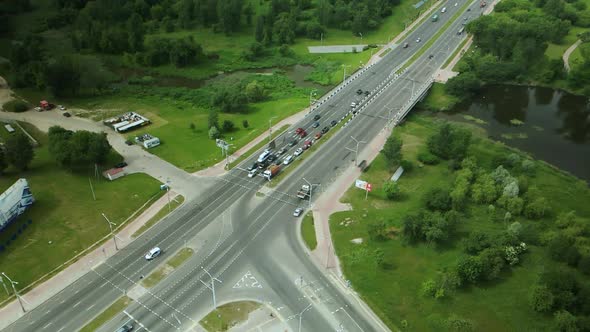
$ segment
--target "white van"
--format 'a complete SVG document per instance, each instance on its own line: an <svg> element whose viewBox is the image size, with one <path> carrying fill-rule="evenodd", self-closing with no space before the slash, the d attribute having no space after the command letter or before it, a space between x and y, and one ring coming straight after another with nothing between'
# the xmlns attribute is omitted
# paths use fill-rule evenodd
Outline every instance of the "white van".
<svg viewBox="0 0 590 332"><path fill-rule="evenodd" d="M443 7L441 11L441 13L445 13L446 11L446 7Z"/></svg>
<svg viewBox="0 0 590 332"><path fill-rule="evenodd" d="M267 149L260 155L257 161L260 163L262 163L266 161L269 157L271 153L271 151Z"/></svg>

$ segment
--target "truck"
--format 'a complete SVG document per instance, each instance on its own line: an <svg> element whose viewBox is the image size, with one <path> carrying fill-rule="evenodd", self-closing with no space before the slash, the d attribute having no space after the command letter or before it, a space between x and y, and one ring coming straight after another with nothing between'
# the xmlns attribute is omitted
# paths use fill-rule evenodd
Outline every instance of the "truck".
<svg viewBox="0 0 590 332"><path fill-rule="evenodd" d="M281 168L280 165L273 165L268 169L263 172L263 176L268 180L270 181L273 177L279 173Z"/></svg>
<svg viewBox="0 0 590 332"><path fill-rule="evenodd" d="M308 184L304 184L301 188L297 193L297 197L301 199L306 199L309 197L310 197L311 192L311 188Z"/></svg>

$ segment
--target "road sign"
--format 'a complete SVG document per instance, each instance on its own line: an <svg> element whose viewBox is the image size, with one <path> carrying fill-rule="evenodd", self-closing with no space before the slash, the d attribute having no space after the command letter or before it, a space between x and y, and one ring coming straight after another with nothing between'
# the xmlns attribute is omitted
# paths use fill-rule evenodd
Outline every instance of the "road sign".
<svg viewBox="0 0 590 332"><path fill-rule="evenodd" d="M355 187L356 187L360 189L367 190L367 185L369 184L365 181L357 179L355 183Z"/></svg>
<svg viewBox="0 0 590 332"><path fill-rule="evenodd" d="M368 192L372 191L372 185L369 183L366 184L366 189Z"/></svg>
<svg viewBox="0 0 590 332"><path fill-rule="evenodd" d="M229 146L227 142L221 139L216 139L216 145L221 148L226 149L228 149Z"/></svg>

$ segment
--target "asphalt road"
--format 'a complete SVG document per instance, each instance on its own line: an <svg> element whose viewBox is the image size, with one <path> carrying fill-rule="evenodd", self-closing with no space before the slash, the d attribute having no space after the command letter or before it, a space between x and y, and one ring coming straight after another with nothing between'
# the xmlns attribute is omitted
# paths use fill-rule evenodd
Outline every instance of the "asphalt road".
<svg viewBox="0 0 590 332"><path fill-rule="evenodd" d="M261 178L248 178L242 169L236 168L221 179L216 189L207 197L189 202L171 216L158 224L104 264L95 267L87 274L7 328L8 331L76 331L137 283L141 275L146 275L189 241L196 241L199 248L190 260L127 308L128 312L151 331L183 330L191 327L212 308L211 292L202 281L209 281L201 266L223 282L215 284L218 304L236 299L250 298L271 304L294 330L298 330L299 314L305 309L302 330L307 331L336 330L342 328L347 331L370 331L383 329L346 289L315 265L297 239L297 232L293 209L302 203L294 195L303 182L303 178L326 187L355 157L346 147L355 148L350 135L359 140L368 141L382 132L387 119L404 105L418 86L429 79L464 36L456 36L464 17L479 15L477 3L471 6L471 12L458 19L409 69L397 78L391 76L392 70L400 65L431 37L454 13L454 1L448 1L446 11L435 24L428 19L407 38L410 47L393 49L379 62L363 72L286 133L285 143L293 137L293 130L298 127L306 128L310 138L332 120L339 120L350 111L350 102L359 99L356 89L374 91L384 80L393 79L392 83L354 119L309 157L273 190L264 197L254 195L266 182ZM164 254L154 261L146 262L142 256L155 244L163 248ZM128 318L121 314L104 327L105 331L113 330ZM314 130L310 128L316 113L321 114L320 127ZM240 283L249 274L261 287ZM251 164L257 156L242 164ZM303 143L289 149L288 154ZM284 142L280 135L275 142ZM414 42L420 36L421 43Z"/></svg>

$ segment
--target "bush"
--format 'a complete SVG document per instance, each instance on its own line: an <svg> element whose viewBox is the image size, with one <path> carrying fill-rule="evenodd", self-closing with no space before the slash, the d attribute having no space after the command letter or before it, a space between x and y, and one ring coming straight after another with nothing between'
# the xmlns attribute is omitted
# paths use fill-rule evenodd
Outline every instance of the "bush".
<svg viewBox="0 0 590 332"><path fill-rule="evenodd" d="M20 100L11 100L3 105L3 109L9 112L23 112L27 111L30 107L30 106L27 102Z"/></svg>
<svg viewBox="0 0 590 332"><path fill-rule="evenodd" d="M210 139L216 139L220 137L221 135L221 134L217 128L217 127L214 126L209 129L209 133L208 134Z"/></svg>
<svg viewBox="0 0 590 332"><path fill-rule="evenodd" d="M229 120L224 120L222 124L222 128L223 132L232 132L230 131L234 130L235 126L233 122Z"/></svg>
<svg viewBox="0 0 590 332"><path fill-rule="evenodd" d="M418 154L417 159L421 162L427 165L435 165L439 163L439 159L434 155L431 153L427 151L423 151Z"/></svg>
<svg viewBox="0 0 590 332"><path fill-rule="evenodd" d="M408 173L412 171L414 168L414 163L409 160L403 160L400 162L400 166L404 169L404 172Z"/></svg>
<svg viewBox="0 0 590 332"><path fill-rule="evenodd" d="M384 184L383 188L388 199L393 200L399 197L400 193L399 184L398 186L397 182L391 181L386 181Z"/></svg>
<svg viewBox="0 0 590 332"><path fill-rule="evenodd" d="M247 129L249 127L249 123L248 120L243 120L242 124L245 129Z"/></svg>
<svg viewBox="0 0 590 332"><path fill-rule="evenodd" d="M439 188L434 188L425 194L423 199L426 206L429 210L436 211L446 211L450 210L452 206L451 203L451 199L449 191L445 189Z"/></svg>

